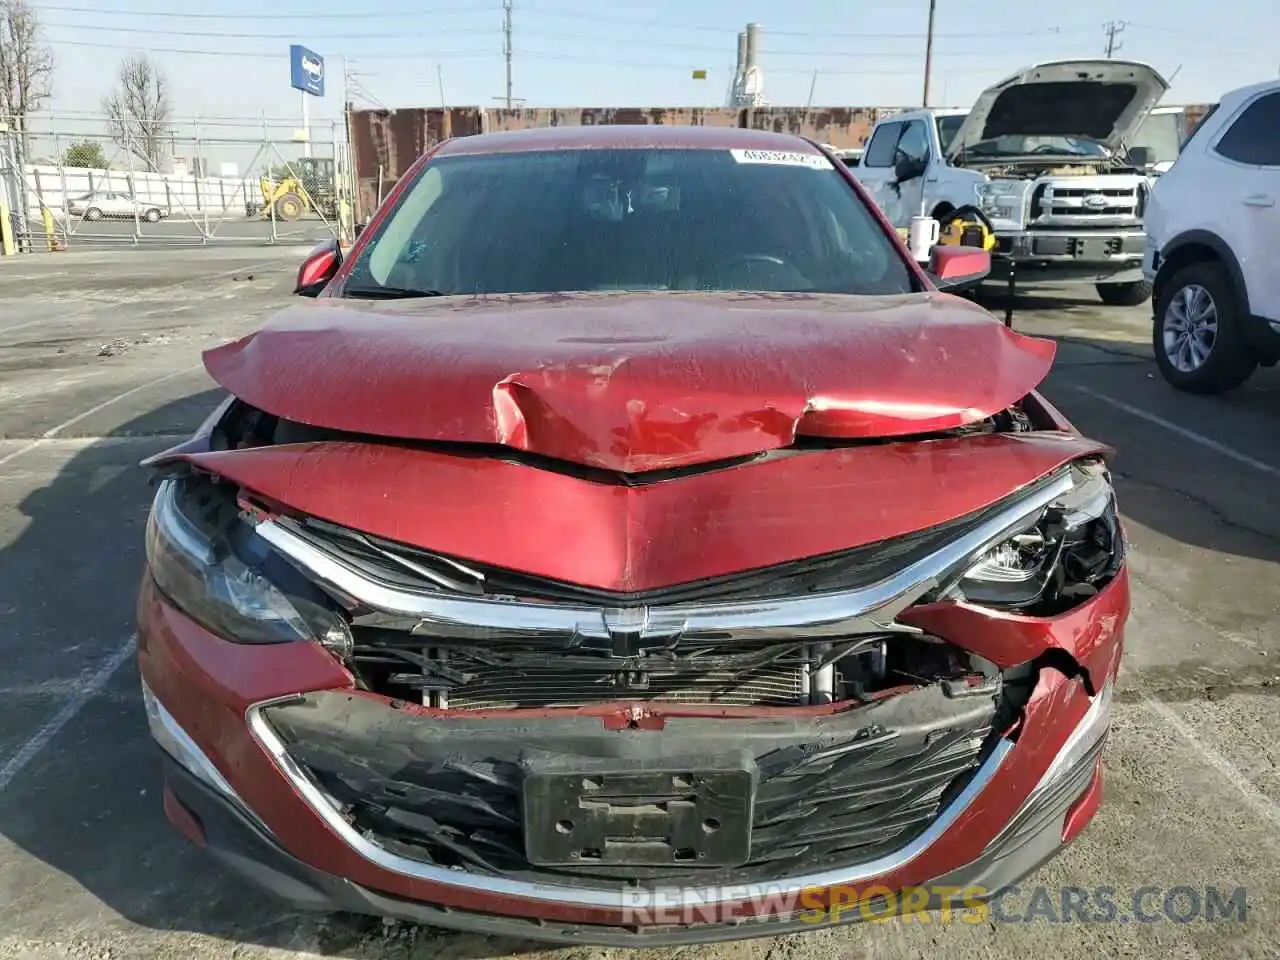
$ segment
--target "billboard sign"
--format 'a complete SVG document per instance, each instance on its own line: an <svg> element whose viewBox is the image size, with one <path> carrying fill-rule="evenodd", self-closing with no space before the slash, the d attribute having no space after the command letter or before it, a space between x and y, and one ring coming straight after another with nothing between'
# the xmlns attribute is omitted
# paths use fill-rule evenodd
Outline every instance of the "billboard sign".
<svg viewBox="0 0 1280 960"><path fill-rule="evenodd" d="M325 93L325 67L323 57L304 47L296 44L290 46L291 87L313 96L323 97Z"/></svg>

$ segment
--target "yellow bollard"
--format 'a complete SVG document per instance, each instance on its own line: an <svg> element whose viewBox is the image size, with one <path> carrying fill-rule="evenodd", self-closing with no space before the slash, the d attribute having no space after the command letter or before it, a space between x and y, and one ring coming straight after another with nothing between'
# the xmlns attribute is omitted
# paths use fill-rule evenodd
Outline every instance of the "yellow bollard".
<svg viewBox="0 0 1280 960"><path fill-rule="evenodd" d="M55 223L52 213L48 207L42 206L41 211L49 251L53 252L59 249L55 232Z"/></svg>
<svg viewBox="0 0 1280 960"><path fill-rule="evenodd" d="M7 206L0 204L0 256L11 256L16 253L11 216L11 212Z"/></svg>

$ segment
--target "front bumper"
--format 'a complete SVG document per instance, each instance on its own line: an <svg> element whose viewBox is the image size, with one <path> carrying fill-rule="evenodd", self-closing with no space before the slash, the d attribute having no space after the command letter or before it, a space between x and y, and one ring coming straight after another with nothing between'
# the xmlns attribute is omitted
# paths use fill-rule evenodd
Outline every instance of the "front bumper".
<svg viewBox="0 0 1280 960"><path fill-rule="evenodd" d="M350 691L350 678L324 650L308 644L238 647L210 635L168 605L146 581L140 601L140 659L153 731L168 756L166 810L182 831L242 875L302 908L353 911L516 937L600 944L695 943L812 929L816 922L778 905L830 906L841 922L859 919L865 912L849 908L849 890L931 888L929 906L940 907L950 896L937 887L978 888L988 897L1052 856L1090 818L1098 800L1098 757L1107 724L1110 695L1089 696L1081 682L1044 669L1015 742L996 731L977 771L912 841L849 868L804 871L754 884L725 871L701 888L665 887L659 899L647 899L626 884L547 882L545 878L487 875L431 866L387 846L365 842L328 803L289 749L259 726L267 704L296 701L298 692L325 691L328 698L371 701L387 715L392 705ZM1032 650L1061 647L1108 693L1119 659L1129 591L1123 575L1087 604L1054 621L1002 618L989 625L993 634L1016 634ZM576 718L584 744L617 741L621 732L597 711L584 710ZM955 627L976 614L955 608L936 611L934 622ZM553 718L528 710L521 719L531 731ZM635 737L662 736L651 714ZM680 718L666 718L675 732Z"/></svg>
<svg viewBox="0 0 1280 960"><path fill-rule="evenodd" d="M1075 281L1101 283L1124 283L1141 281L1145 234L1142 230L1049 231L1033 230L999 233L993 260L993 278L1007 278L1012 271L1018 282L1046 282Z"/></svg>

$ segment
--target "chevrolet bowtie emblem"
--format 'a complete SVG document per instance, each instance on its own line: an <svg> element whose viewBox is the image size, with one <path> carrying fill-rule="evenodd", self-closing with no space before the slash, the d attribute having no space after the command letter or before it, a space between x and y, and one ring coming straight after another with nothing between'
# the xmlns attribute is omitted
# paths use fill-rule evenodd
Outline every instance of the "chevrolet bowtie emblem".
<svg viewBox="0 0 1280 960"><path fill-rule="evenodd" d="M633 608L605 609L600 611L599 620L580 621L569 645L573 648L623 659L628 659L662 650L675 648L683 631L672 627L655 629L651 626L648 607Z"/></svg>

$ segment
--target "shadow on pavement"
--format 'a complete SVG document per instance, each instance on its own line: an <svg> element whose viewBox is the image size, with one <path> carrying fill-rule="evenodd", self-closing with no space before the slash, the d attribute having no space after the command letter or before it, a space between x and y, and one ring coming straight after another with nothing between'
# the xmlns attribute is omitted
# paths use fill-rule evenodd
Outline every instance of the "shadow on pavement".
<svg viewBox="0 0 1280 960"><path fill-rule="evenodd" d="M1244 387L1221 396L1199 396L1176 391L1161 377L1148 344L1076 336L1047 338L1059 343L1058 359L1043 390L1084 435L1112 446L1117 451L1113 462L1123 513L1131 520L1174 541L1226 555L1280 563L1280 510L1273 493L1280 460L1274 438L1280 434L1280 369L1259 369ZM1262 470L1211 447L1214 443L1263 466ZM1180 431L1196 435L1209 443L1198 442Z"/></svg>
<svg viewBox="0 0 1280 960"><path fill-rule="evenodd" d="M1021 313L1063 311L1086 308L1099 309L1105 307L1090 287L1080 287L1085 292L1078 295L1070 294L1065 295L1055 290L1051 293L1032 288L1017 290L1013 299L1014 317ZM1010 299L1005 288L999 284L993 283L979 287L973 298L985 308L999 317L1003 316Z"/></svg>
<svg viewBox="0 0 1280 960"><path fill-rule="evenodd" d="M86 923L120 955L152 955L152 949L120 946L151 931L199 933L226 941L352 957L410 955L465 960L514 955L546 947L402 925L387 927L377 918L296 914L229 875L171 828L162 812L160 757L147 732L134 657L130 658L0 793L0 835L32 858L6 857L0 883L0 924L7 936L64 942ZM27 494L18 507L27 524L15 541L0 551L1 644L22 642L24 652L4 678L15 695L6 700L6 718L19 742L0 741L0 755L6 758L73 698L80 686L135 630L133 605L145 561L144 529L152 492L138 461L193 431L223 395L212 389L150 411L73 456L50 483ZM108 908L100 913L84 892Z"/></svg>

